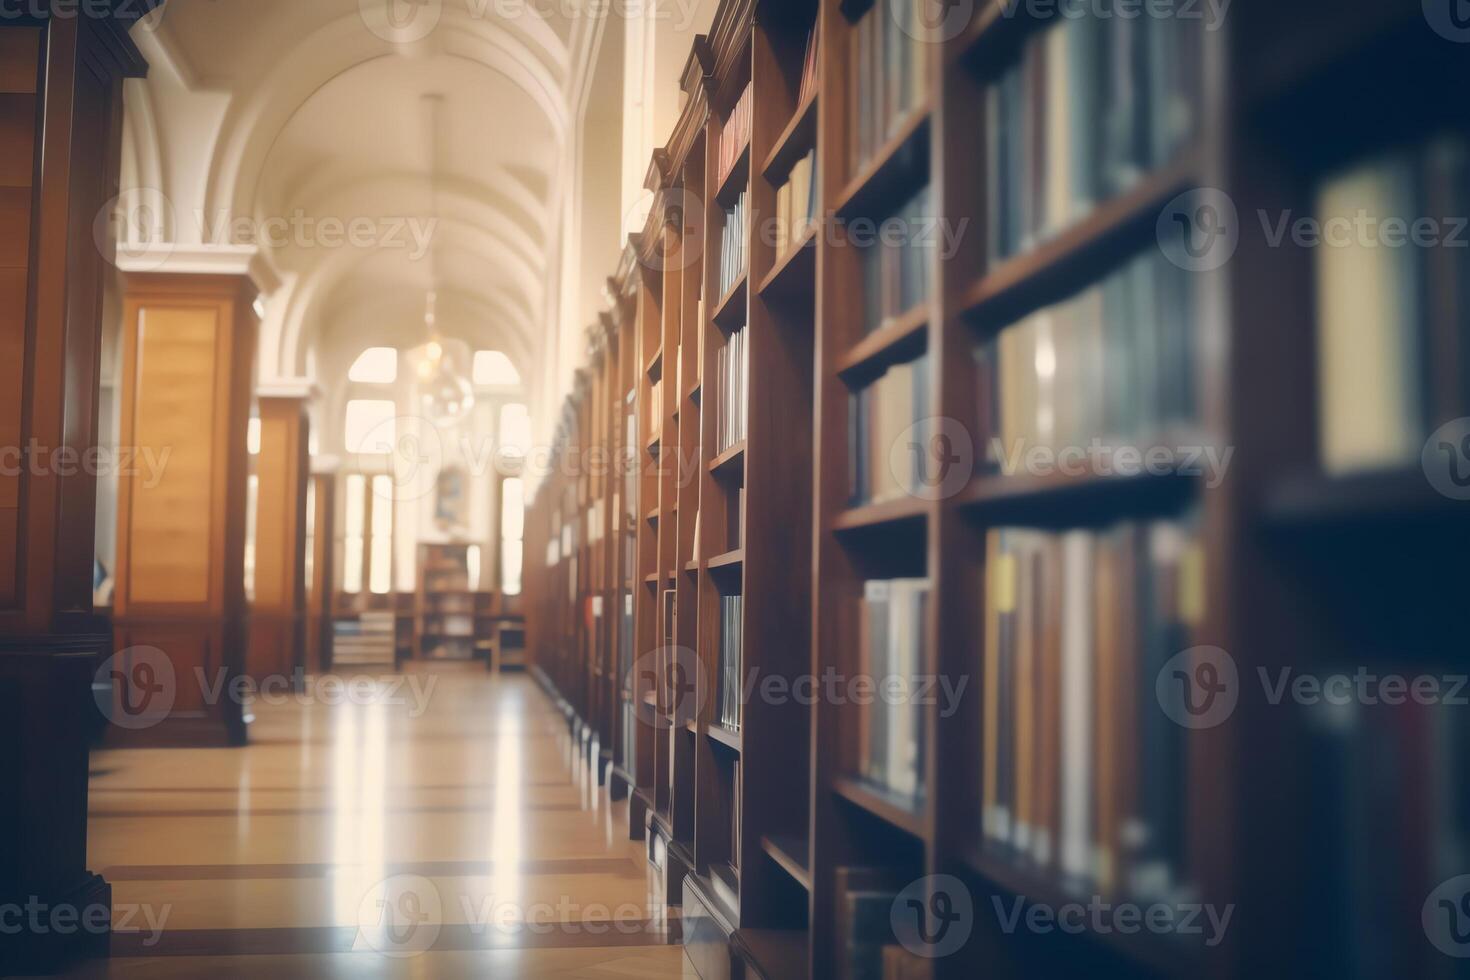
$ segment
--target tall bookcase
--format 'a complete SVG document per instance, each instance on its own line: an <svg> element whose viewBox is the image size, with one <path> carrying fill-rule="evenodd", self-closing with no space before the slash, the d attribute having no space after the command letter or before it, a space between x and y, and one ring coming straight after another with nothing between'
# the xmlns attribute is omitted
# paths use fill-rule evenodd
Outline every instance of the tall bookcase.
<svg viewBox="0 0 1470 980"><path fill-rule="evenodd" d="M690 54L681 119L647 175L658 203L609 284L614 303L588 355L594 380L568 406L557 458L584 444L586 425L624 466L611 481L558 466L533 503L531 659L577 729L594 732L615 793L632 793L630 835L645 840L670 902L682 905L686 948L702 976L845 976L849 957L899 945L869 918L854 921L851 895L903 893L933 911L964 897L966 941L942 957L889 956L889 976L1173 976L1447 971L1420 923L1421 904L1439 881L1470 871L1436 852L1448 833L1434 801L1456 791L1427 716L1398 716L1377 739L1293 705L1272 704L1252 687L1262 671L1447 673L1464 666L1448 610L1467 580L1442 543L1463 533L1467 510L1432 488L1417 458L1353 473L1328 459L1331 297L1318 296L1323 250L1270 240L1255 216L1312 216L1337 173L1470 128L1462 99L1470 63L1420 3L1236 0L1219 23L1113 18L1094 35L1044 6L984 1L925 27L902 2L725 2ZM870 775L871 710L846 698L762 695L807 677L855 678L870 670L876 608L901 590L919 590L914 671L966 684L952 704L920 711L910 792ZM1470 412L1465 278L1429 269L1423 434ZM1093 895L1112 903L1232 906L1221 942L1138 929L1010 929L997 909L1085 905ZM1075 439L1130 440L1156 453L1145 472L1032 473L1003 466L1004 443L1027 412L1049 421L1024 433L1040 441L1065 416ZM1223 651L1240 682L1233 714L1197 728L1173 723L1153 681L1166 654L1208 659ZM854 229L896 217L948 228L890 290L886 252L854 243ZM580 587L566 530L579 480L606 504L600 579ZM819 225L769 236L786 181L813 149ZM897 452L875 457L867 436L890 378L912 374L913 425L883 432ZM1344 814L1369 813L1379 769L1402 772L1389 836L1352 836ZM1179 249L1222 200L1235 210L1237 233L1219 261ZM748 360L744 428L732 442L723 421L727 352L738 342ZM749 696L728 726L723 656L735 642ZM729 274L727 221L744 194L746 271ZM1353 879L1388 881L1366 921L1341 910L1362 898ZM721 148L731 115L748 111L749 141ZM1227 469L1200 471L1189 448L1229 452ZM815 88L802 91L807 37L819 41ZM1118 91L1153 115L1129 117L1101 102ZM1045 129L1070 114L1110 131ZM1092 64L1127 49L1125 78ZM906 493L865 492L890 469ZM602 621L566 613L599 594Z"/></svg>

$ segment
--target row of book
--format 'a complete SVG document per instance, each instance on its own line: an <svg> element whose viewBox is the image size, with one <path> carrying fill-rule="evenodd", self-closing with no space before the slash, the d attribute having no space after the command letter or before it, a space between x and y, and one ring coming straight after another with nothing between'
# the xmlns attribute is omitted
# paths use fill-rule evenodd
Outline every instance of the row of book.
<svg viewBox="0 0 1470 980"><path fill-rule="evenodd" d="M1198 424L1194 379L1196 354L1193 275L1172 265L1157 248L1140 255L1082 293L1034 313L1001 331L976 351L985 398L980 410L999 439L986 447L991 464L1024 458L1013 454L1039 447L1060 450L1069 447L1088 448L1096 438L1103 445L1153 446L1185 443L1197 438Z"/></svg>
<svg viewBox="0 0 1470 980"><path fill-rule="evenodd" d="M930 407L930 359L927 352L915 360L890 366L883 375L852 395L849 418L849 496L852 506L871 505L908 496L922 497L927 486L936 485L934 464L929 455L931 429L934 424Z"/></svg>
<svg viewBox="0 0 1470 980"><path fill-rule="evenodd" d="M648 413L644 431L649 434L650 439L661 433L663 422L663 384L661 378L651 382L649 390L648 407Z"/></svg>
<svg viewBox="0 0 1470 980"><path fill-rule="evenodd" d="M1000 528L987 533L985 582L982 831L987 847L1075 891L1147 901L1177 900L1187 886L1188 730L1169 719L1158 699L1159 676L1171 659L1188 649L1205 610L1204 566L1196 513L1175 519L1060 532Z"/></svg>
<svg viewBox="0 0 1470 980"><path fill-rule="evenodd" d="M1426 906L1444 935L1463 935L1466 923L1459 893L1452 891L1431 902L1440 884L1470 872L1470 781L1464 766L1464 749L1470 745L1470 726L1464 706L1405 697L1402 704L1319 701L1301 710L1312 765L1307 766L1305 793L1313 808L1305 867L1318 869L1302 907L1310 917L1302 924L1313 937L1321 975L1346 978L1463 976L1419 931L1419 912ZM1395 670L1405 676L1436 676L1439 672L1428 666L1423 671ZM1333 673L1351 677L1358 668L1348 665Z"/></svg>
<svg viewBox="0 0 1470 980"><path fill-rule="evenodd" d="M722 237L721 260L718 281L719 297L724 298L746 272L748 261L748 192L742 190L733 208L726 212L725 226Z"/></svg>
<svg viewBox="0 0 1470 980"><path fill-rule="evenodd" d="M1436 411L1436 405L1463 405L1470 396L1470 266L1470 235L1463 224L1470 210L1470 144L1457 134L1379 155L1327 176L1315 190L1315 217L1325 239L1315 248L1318 342L1320 449L1324 470L1332 474L1418 464L1428 433L1453 414ZM1398 222L1405 231L1395 240L1390 222Z"/></svg>
<svg viewBox="0 0 1470 980"><path fill-rule="evenodd" d="M751 138L752 108L752 87L748 84L722 126L718 142L717 170L719 182L723 183L739 161Z"/></svg>
<svg viewBox="0 0 1470 980"><path fill-rule="evenodd" d="M743 710L742 698L743 692L742 664L743 636L743 595L722 596L720 602L719 675L718 684L719 710L719 724L728 731L737 732L741 729Z"/></svg>
<svg viewBox="0 0 1470 980"><path fill-rule="evenodd" d="M911 312L928 301L940 238L930 190L927 184L901 207L887 224L902 229L902 241L895 244L880 241L864 248L862 258L864 299L862 328L865 334L872 333L894 319Z"/></svg>
<svg viewBox="0 0 1470 980"><path fill-rule="evenodd" d="M1082 10L1080 2L1026 40L1018 60L987 88L985 111L988 255L993 263L1027 251L1082 219L1102 202L1130 188L1146 174L1170 163L1196 132L1202 99L1204 22L1200 17L1121 16L1118 10Z"/></svg>
<svg viewBox="0 0 1470 980"><path fill-rule="evenodd" d="M926 42L919 5L911 0L877 0L851 32L850 62L855 86L853 106L857 117L851 127L850 160L851 172L855 173L882 147L895 136L922 102L928 90L927 77L929 51L936 46Z"/></svg>
<svg viewBox="0 0 1470 980"><path fill-rule="evenodd" d="M716 446L714 451L717 455L730 449L745 439L748 407L748 362L747 329L743 327L730 334L725 345L717 352Z"/></svg>
<svg viewBox="0 0 1470 980"><path fill-rule="evenodd" d="M794 244L802 239L808 229L817 218L817 187L815 171L815 150L809 152L793 166L787 179L777 191L775 242L777 256L785 256Z"/></svg>
<svg viewBox="0 0 1470 980"><path fill-rule="evenodd" d="M876 690L888 692L860 710L858 776L888 792L917 800L923 795L925 755L922 676L930 671L925 655L925 617L931 586L925 579L867 580L861 602L858 677L871 678Z"/></svg>
<svg viewBox="0 0 1470 980"><path fill-rule="evenodd" d="M808 32L805 44L803 66L797 104L802 105L816 96L819 79L819 48L818 44L819 30L815 27Z"/></svg>

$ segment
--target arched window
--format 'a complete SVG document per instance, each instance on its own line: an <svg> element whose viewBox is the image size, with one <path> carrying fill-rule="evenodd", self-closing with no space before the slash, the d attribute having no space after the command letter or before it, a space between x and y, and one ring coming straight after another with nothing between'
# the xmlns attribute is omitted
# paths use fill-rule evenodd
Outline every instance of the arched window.
<svg viewBox="0 0 1470 980"><path fill-rule="evenodd" d="M366 350L360 355L349 370L349 380L358 383L381 384L392 384L397 380L398 368L398 350L390 347L373 347Z"/></svg>
<svg viewBox="0 0 1470 980"><path fill-rule="evenodd" d="M507 387L520 385L521 381L519 372L503 352L491 350L482 350L475 353L473 364L473 382L479 386Z"/></svg>

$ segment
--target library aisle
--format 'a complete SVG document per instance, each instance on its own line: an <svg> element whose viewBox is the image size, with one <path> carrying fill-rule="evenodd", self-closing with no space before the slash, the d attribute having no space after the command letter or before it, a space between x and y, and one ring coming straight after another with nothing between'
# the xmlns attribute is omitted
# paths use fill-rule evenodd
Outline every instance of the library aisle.
<svg viewBox="0 0 1470 980"><path fill-rule="evenodd" d="M112 882L116 910L111 961L81 964L74 975L173 977L555 976L672 978L684 975L676 921L664 922L638 847L625 839L626 816L568 763L574 757L559 715L526 675L491 676L447 665L409 673L400 691L340 703L284 704L257 707L257 737L249 748L104 751L93 755L89 858Z"/></svg>

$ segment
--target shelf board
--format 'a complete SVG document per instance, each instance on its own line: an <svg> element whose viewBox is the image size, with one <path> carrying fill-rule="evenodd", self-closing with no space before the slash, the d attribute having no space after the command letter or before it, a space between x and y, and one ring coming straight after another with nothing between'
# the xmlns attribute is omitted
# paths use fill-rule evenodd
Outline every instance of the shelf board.
<svg viewBox="0 0 1470 980"><path fill-rule="evenodd" d="M896 828L918 839L925 840L924 818L922 813L914 809L911 803L852 777L840 776L834 780L832 788L834 793L841 798Z"/></svg>
<svg viewBox="0 0 1470 980"><path fill-rule="evenodd" d="M645 373L650 380L654 380L656 376L661 378L663 352L662 347L652 354L645 367Z"/></svg>
<svg viewBox="0 0 1470 980"><path fill-rule="evenodd" d="M711 724L706 730L707 734L711 741L738 754L742 751L742 739L740 733L731 731L721 725Z"/></svg>
<svg viewBox="0 0 1470 980"><path fill-rule="evenodd" d="M644 581L645 585L657 587L660 580L658 573L651 573L645 576Z"/></svg>
<svg viewBox="0 0 1470 980"><path fill-rule="evenodd" d="M850 532L921 523L927 520L929 502L912 497L905 496L878 503L857 507L842 512L836 516L833 522L833 530L837 532Z"/></svg>
<svg viewBox="0 0 1470 980"><path fill-rule="evenodd" d="M733 934L733 942L741 956L748 961L758 975L766 980L797 980L808 976L810 933L806 930L740 928Z"/></svg>
<svg viewBox="0 0 1470 980"><path fill-rule="evenodd" d="M805 889L810 891L812 886L810 870L810 849L806 838L794 835L768 835L761 838L762 849L771 859Z"/></svg>
<svg viewBox="0 0 1470 980"><path fill-rule="evenodd" d="M746 440L741 440L711 460L708 466L709 470L712 474L721 475L742 469L746 450Z"/></svg>
<svg viewBox="0 0 1470 980"><path fill-rule="evenodd" d="M795 110L791 118L762 165L762 174L774 187L784 182L793 166L815 146L818 94L814 90Z"/></svg>
<svg viewBox="0 0 1470 980"><path fill-rule="evenodd" d="M696 406L700 404L702 393L702 383L697 380L684 394L684 398Z"/></svg>
<svg viewBox="0 0 1470 980"><path fill-rule="evenodd" d="M812 222L794 247L790 248L785 255L778 259L773 267L761 281L757 291L764 298L799 296L810 307L815 292L811 287L815 272L816 245L820 223Z"/></svg>
<svg viewBox="0 0 1470 980"><path fill-rule="evenodd" d="M735 549L709 559L706 567L712 572L726 569L737 568L743 565L744 549Z"/></svg>
<svg viewBox="0 0 1470 980"><path fill-rule="evenodd" d="M909 194L928 182L929 141L932 107L927 101L911 111L891 138L881 146L839 194L835 210L840 217L885 217L905 198L894 198L897 193Z"/></svg>
<svg viewBox="0 0 1470 980"><path fill-rule="evenodd" d="M854 345L841 359L838 366L838 374L850 381L879 374L881 368L911 359L926 348L930 308L927 302L896 318L892 318Z"/></svg>
<svg viewBox="0 0 1470 980"><path fill-rule="evenodd" d="M747 318L746 303L748 272L743 272L718 303L712 316L713 322L727 334L744 326Z"/></svg>
<svg viewBox="0 0 1470 980"><path fill-rule="evenodd" d="M657 455L660 451L660 444L662 435L661 431L650 434L645 446L645 450L652 455Z"/></svg>
<svg viewBox="0 0 1470 980"><path fill-rule="evenodd" d="M693 559L685 563L684 568L684 572L692 574L697 574L701 566L701 562L697 559Z"/></svg>
<svg viewBox="0 0 1470 980"><path fill-rule="evenodd" d="M744 145L729 172L719 183L715 199L722 208L728 209L733 207L741 192L747 190L749 183L751 148L748 140Z"/></svg>
<svg viewBox="0 0 1470 980"><path fill-rule="evenodd" d="M1003 261L966 290L960 306L966 316L990 329L998 329L1034 308L1098 279L1103 270L1129 254L1129 238L1151 236L1161 208L1195 181L1200 169L1197 151L1183 153L1174 163L1148 175L1134 188L1097 206L1091 214L1053 238L1027 252Z"/></svg>
<svg viewBox="0 0 1470 980"><path fill-rule="evenodd" d="M1261 506L1261 518L1268 526L1284 529L1334 528L1349 524L1383 524L1426 521L1461 522L1470 517L1470 510L1464 503L1439 494L1426 479L1422 470L1417 467L1339 476L1305 474L1281 478L1265 492Z"/></svg>
<svg viewBox="0 0 1470 980"><path fill-rule="evenodd" d="M660 519L660 509L656 506L645 515L645 520L651 524L657 524Z"/></svg>
<svg viewBox="0 0 1470 980"><path fill-rule="evenodd" d="M1003 891L1033 903L1059 908L1087 900L1092 892L1076 893L1043 876L1016 865L1004 857L972 848L961 854L963 862L975 873ZM1162 976L1188 975L1195 971L1186 968L1196 960L1196 953L1177 936L1150 933L1145 928L1131 934L1112 929L1105 931L1084 930L1078 937L1105 945L1133 963L1144 966Z"/></svg>
<svg viewBox="0 0 1470 980"><path fill-rule="evenodd" d="M1198 493L1200 477L1183 472L1178 462L1162 472L1123 476L1005 475L981 477L962 493L960 503L970 515L992 525L1009 521L1023 522L1029 526L1060 527L1104 523L1124 517L1162 516L1177 511Z"/></svg>

